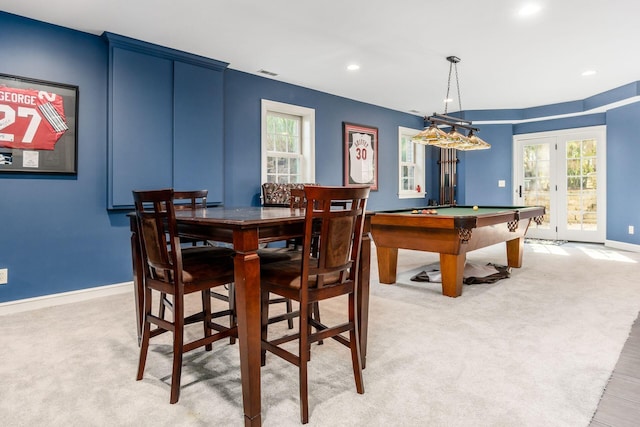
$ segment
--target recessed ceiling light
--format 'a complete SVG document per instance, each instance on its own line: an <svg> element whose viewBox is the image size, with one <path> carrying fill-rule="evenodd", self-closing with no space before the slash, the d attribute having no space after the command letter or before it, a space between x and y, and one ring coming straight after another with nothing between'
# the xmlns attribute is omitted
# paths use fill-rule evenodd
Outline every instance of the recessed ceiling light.
<svg viewBox="0 0 640 427"><path fill-rule="evenodd" d="M527 3L520 8L518 12L518 15L522 17L526 17L534 15L540 12L541 8L542 8L540 4L534 3Z"/></svg>
<svg viewBox="0 0 640 427"><path fill-rule="evenodd" d="M347 69L350 71L355 71L360 69L360 66L357 64L351 64L347 66Z"/></svg>
<svg viewBox="0 0 640 427"><path fill-rule="evenodd" d="M597 72L594 70L587 70L582 73L582 76L591 76L596 74Z"/></svg>

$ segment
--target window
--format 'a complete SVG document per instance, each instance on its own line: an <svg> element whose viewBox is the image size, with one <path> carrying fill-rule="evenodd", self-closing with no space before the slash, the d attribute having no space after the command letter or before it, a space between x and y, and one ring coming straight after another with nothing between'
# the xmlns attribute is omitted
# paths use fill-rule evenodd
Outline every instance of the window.
<svg viewBox="0 0 640 427"><path fill-rule="evenodd" d="M423 198L426 196L425 187L425 145L413 143L411 139L413 136L420 132L419 130L401 127L399 127L399 138L398 142L399 152L399 190L398 192L399 198Z"/></svg>
<svg viewBox="0 0 640 427"><path fill-rule="evenodd" d="M315 182L314 136L315 132L315 110L303 107L266 100L262 100L262 182L293 183Z"/></svg>

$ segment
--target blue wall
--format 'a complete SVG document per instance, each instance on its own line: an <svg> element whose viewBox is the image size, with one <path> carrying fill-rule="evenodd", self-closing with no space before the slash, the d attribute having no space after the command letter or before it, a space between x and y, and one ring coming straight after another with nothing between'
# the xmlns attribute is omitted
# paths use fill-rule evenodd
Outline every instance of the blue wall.
<svg viewBox="0 0 640 427"><path fill-rule="evenodd" d="M107 211L107 47L103 38L0 12L0 73L27 77L79 86L78 175L74 176L0 174L0 268L9 268L9 285L0 285L0 302L15 300L129 281L132 277L127 212ZM388 209L415 206L417 199L397 200L397 126L422 129L422 119L415 116L228 69L225 73L224 135L225 177L225 205L259 205L260 162L260 100L267 99L316 109L316 181L326 184L342 184L342 121L377 126L379 131L379 191L371 193L369 208ZM634 103L585 120L606 121L608 132L608 239L640 245L639 235L626 235L627 225L634 224L640 231L640 200L635 189L640 173L636 160L640 157L639 130L640 105ZM512 135L519 130L509 124L480 125L482 137L492 143L492 150L460 154L458 204L511 204ZM553 111L577 111L638 95L638 85L634 83L582 101L548 106ZM471 120L519 120L542 113L538 109L466 112ZM429 149L427 156L427 197L437 199L437 149ZM560 126L573 127L585 118L564 119ZM507 187L497 188L497 179L506 179Z"/></svg>
<svg viewBox="0 0 640 427"><path fill-rule="evenodd" d="M481 205L490 206L511 205L513 197L512 186L512 125L499 124L501 125L487 125L477 126L480 130L479 134L482 139L491 143L491 149L477 151L459 152L458 156L460 160L459 187L458 192L460 204L471 205ZM498 180L505 180L506 187L498 187Z"/></svg>
<svg viewBox="0 0 640 427"><path fill-rule="evenodd" d="M640 104L636 103L608 111L606 115L607 131L607 239L635 244L640 244L640 231L632 235L628 235L628 225L634 225L636 230L640 230L640 192L639 188L640 178Z"/></svg>
<svg viewBox="0 0 640 427"><path fill-rule="evenodd" d="M129 238L128 227L123 214L109 214L106 209L107 50L103 41L98 37L0 13L0 73L28 77L79 86L78 175L73 177L30 175L0 174L0 222L2 229L0 240L0 267L9 268L9 284L0 286L0 302L62 292L131 280L130 255L127 244Z"/></svg>
<svg viewBox="0 0 640 427"><path fill-rule="evenodd" d="M225 202L228 206L245 205L249 199L255 205L259 205L261 171L260 156L260 119L262 99L292 104L315 109L316 131L315 139L316 182L328 185L343 185L343 162L342 121L378 127L379 148L379 170L378 174L379 190L371 193L367 208L374 209L411 207L425 203L414 199L397 200L398 186L398 125L422 130L424 120L419 117L280 82L227 69L225 79ZM431 197L437 189L437 182L430 181L426 188ZM436 150L432 149L429 154L428 163Z"/></svg>

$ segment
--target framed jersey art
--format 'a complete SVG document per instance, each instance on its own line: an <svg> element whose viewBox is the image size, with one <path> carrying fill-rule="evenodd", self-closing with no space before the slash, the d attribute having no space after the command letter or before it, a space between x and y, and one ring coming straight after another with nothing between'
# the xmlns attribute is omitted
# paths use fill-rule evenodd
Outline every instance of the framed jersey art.
<svg viewBox="0 0 640 427"><path fill-rule="evenodd" d="M0 74L0 172L47 173L77 174L77 121L78 87L38 80Z"/></svg>
<svg viewBox="0 0 640 427"><path fill-rule="evenodd" d="M344 156L344 186L364 185L369 184L372 191L378 189L377 179L378 165L378 128L343 122Z"/></svg>

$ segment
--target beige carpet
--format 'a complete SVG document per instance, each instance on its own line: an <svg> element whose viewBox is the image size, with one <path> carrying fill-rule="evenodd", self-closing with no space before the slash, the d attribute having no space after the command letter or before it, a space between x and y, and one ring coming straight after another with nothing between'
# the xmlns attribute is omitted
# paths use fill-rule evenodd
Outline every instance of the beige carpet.
<svg viewBox="0 0 640 427"><path fill-rule="evenodd" d="M373 264L368 358L364 395L356 394L347 349L333 342L313 348L310 370L310 426L587 426L640 308L638 277L640 254L605 248L600 245L565 244L561 246L526 244L523 269L514 269L510 278L496 283L465 286L463 296L455 299L440 296L440 284L411 282L409 277L438 258L432 254L400 250L398 285L379 285ZM221 342L210 352L196 350L185 357L180 402L169 405L170 348L167 341L151 347L144 381L135 381L138 348L136 344L132 294L126 294L0 317L0 423L4 426L243 426L238 348ZM271 355L262 373L262 413L264 426L299 426L297 369ZM470 261L505 264L504 244L470 253ZM335 304L321 306L324 319L335 317L339 307Z"/></svg>

